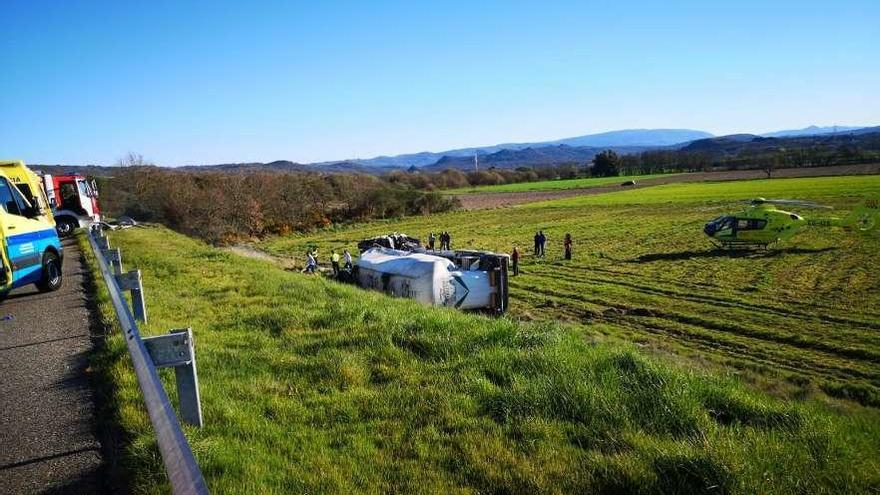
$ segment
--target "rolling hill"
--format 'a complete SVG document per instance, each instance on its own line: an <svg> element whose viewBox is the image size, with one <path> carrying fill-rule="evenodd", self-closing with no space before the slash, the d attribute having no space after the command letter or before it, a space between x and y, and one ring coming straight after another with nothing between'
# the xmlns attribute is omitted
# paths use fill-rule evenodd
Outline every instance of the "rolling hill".
<svg viewBox="0 0 880 495"><path fill-rule="evenodd" d="M386 166L407 168L411 166L422 167L433 165L445 158L468 157L472 160L474 155L488 155L506 150L515 151L529 149L543 149L548 153L547 149L563 145L569 147L597 147L605 149L611 147L661 147L711 137L713 135L703 131L684 129L633 129L606 132L542 142L520 143L506 143L489 146L465 148L438 152L425 152L392 156L382 156L370 159L357 159L351 161L366 166Z"/></svg>

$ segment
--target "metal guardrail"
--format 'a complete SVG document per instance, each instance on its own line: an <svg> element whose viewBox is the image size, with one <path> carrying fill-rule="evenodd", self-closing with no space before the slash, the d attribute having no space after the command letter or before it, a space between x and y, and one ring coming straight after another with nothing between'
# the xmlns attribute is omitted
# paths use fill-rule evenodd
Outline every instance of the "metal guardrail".
<svg viewBox="0 0 880 495"><path fill-rule="evenodd" d="M121 327L150 419L155 431L158 445L172 489L172 493L182 495L209 494L207 487L157 372L158 367L175 366L182 418L189 423L201 426L202 421L191 329L172 330L170 334L142 339L135 319L146 322L146 310L143 297L143 289L139 270L123 273L120 249L110 249L108 240L99 227L91 227L88 233L88 239L107 287ZM129 308L122 290L131 290L133 311ZM111 272L108 264L112 264L115 274Z"/></svg>

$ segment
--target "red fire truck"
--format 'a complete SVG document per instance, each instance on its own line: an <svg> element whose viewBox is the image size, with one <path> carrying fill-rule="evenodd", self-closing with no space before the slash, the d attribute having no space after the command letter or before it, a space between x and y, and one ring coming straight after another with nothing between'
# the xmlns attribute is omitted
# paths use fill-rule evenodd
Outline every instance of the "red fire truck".
<svg viewBox="0 0 880 495"><path fill-rule="evenodd" d="M94 180L88 181L84 176L77 174L55 175L43 174L42 178L44 189L55 218L56 228L60 238L71 235L78 227L87 227L90 222L97 222L101 220L99 207L97 202L98 192Z"/></svg>

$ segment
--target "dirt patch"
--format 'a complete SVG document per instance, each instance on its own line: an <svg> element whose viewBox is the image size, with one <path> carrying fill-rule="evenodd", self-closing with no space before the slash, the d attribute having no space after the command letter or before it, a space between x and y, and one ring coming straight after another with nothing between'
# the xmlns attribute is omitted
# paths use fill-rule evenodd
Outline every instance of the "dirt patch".
<svg viewBox="0 0 880 495"><path fill-rule="evenodd" d="M240 256L272 262L285 269L292 270L301 268L301 266L297 266L294 260L289 258L274 256L266 252L247 244L239 244L236 245L224 247L223 250Z"/></svg>
<svg viewBox="0 0 880 495"><path fill-rule="evenodd" d="M533 202L587 195L592 195L673 183L720 181L758 179L766 179L766 173L761 170L737 170L735 171L700 172L674 175L640 180L635 186L623 186L613 184L580 189L494 193L489 192L457 195L463 208L467 210L489 209ZM823 167L779 169L773 172L773 178L809 177L876 174L880 173L880 164L863 164L858 165ZM621 177L621 184L628 179Z"/></svg>

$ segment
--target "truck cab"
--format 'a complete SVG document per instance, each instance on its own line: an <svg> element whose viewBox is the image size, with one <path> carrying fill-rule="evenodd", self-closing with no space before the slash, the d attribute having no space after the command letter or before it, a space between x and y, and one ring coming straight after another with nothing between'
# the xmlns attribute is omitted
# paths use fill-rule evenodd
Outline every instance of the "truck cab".
<svg viewBox="0 0 880 495"><path fill-rule="evenodd" d="M42 181L46 196L52 209L56 224L56 228L60 237L70 236L79 227L86 227L92 222L99 222L101 218L97 199L98 195L95 181L88 181L83 175L70 173L58 175L42 174Z"/></svg>
<svg viewBox="0 0 880 495"><path fill-rule="evenodd" d="M34 283L41 291L54 291L62 286L62 273L63 249L55 229L55 222L39 176L25 166L23 162L0 160L0 266L0 299L5 298L11 290Z"/></svg>

